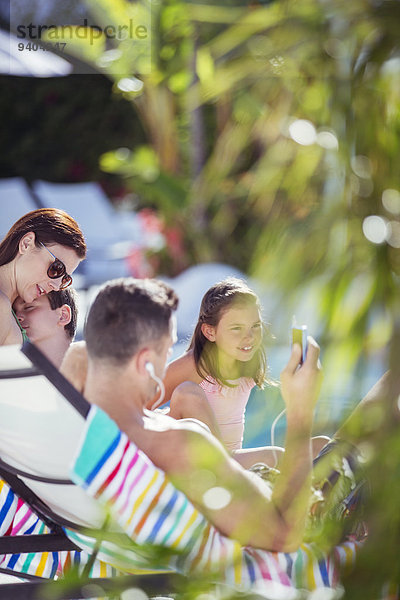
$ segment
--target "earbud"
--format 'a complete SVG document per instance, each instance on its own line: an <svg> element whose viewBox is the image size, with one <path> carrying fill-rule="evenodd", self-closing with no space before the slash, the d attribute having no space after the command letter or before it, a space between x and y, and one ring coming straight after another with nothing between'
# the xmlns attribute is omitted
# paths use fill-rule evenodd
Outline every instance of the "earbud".
<svg viewBox="0 0 400 600"><path fill-rule="evenodd" d="M155 375L154 365L150 362L146 362L145 364L145 368L151 377L154 377Z"/></svg>
<svg viewBox="0 0 400 600"><path fill-rule="evenodd" d="M155 375L155 372L154 365L150 362L149 361L145 363L145 368L148 373L152 379L156 382L160 391L160 396L157 401L156 401L152 407L152 410L161 404L164 398L165 394L165 388L163 383L161 379Z"/></svg>

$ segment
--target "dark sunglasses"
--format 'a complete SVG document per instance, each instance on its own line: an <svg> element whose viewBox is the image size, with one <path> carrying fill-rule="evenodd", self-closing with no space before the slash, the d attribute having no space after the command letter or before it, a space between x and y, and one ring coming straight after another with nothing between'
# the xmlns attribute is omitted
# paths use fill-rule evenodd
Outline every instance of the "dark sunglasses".
<svg viewBox="0 0 400 600"><path fill-rule="evenodd" d="M72 281L72 277L66 272L66 268L64 263L53 254L44 244L40 242L40 245L46 249L50 253L54 260L48 268L47 271L47 276L51 279L57 279L62 277L61 285L59 289L64 289L71 285Z"/></svg>

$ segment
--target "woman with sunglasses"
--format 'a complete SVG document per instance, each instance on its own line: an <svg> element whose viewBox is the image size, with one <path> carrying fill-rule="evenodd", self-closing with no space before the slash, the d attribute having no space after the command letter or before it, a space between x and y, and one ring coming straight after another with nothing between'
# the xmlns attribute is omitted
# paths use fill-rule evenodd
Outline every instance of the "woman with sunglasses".
<svg viewBox="0 0 400 600"><path fill-rule="evenodd" d="M72 282L71 275L86 254L86 244L82 233L74 219L62 210L50 208L44 208L30 212L19 219L11 228L0 244L0 345L16 344L22 341L21 328L12 311L12 304L18 295L26 302L31 302L36 298L53 290L66 289Z"/></svg>

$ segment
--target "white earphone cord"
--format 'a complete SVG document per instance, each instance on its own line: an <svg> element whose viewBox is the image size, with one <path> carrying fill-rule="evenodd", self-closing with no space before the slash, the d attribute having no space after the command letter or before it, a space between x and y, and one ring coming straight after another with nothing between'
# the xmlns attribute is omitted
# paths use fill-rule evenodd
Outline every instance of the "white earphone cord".
<svg viewBox="0 0 400 600"><path fill-rule="evenodd" d="M155 402L152 406L151 410L153 410L159 406L163 401L165 396L165 387L162 380L159 378L153 373L149 373L151 378L156 382L160 391L160 396Z"/></svg>
<svg viewBox="0 0 400 600"><path fill-rule="evenodd" d="M286 408L280 412L274 420L271 426L270 434L272 450L275 462L275 463L274 467L276 468L278 461L278 457L275 448L275 428L277 424L280 419L286 412Z"/></svg>

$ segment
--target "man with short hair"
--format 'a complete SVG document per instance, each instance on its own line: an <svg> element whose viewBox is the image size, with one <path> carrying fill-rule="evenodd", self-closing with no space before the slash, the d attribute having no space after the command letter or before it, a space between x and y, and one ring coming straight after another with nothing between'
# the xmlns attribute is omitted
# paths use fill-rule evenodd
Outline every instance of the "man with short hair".
<svg viewBox="0 0 400 600"><path fill-rule="evenodd" d="M35 299L30 303L25 302L19 297L13 302L13 309L21 326L25 330L28 337L56 367L60 368L64 356L75 336L77 323L76 291L70 288L57 291L52 291Z"/></svg>

